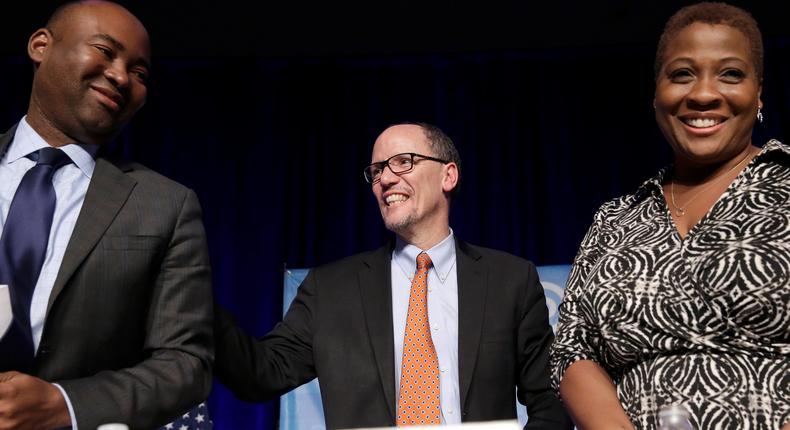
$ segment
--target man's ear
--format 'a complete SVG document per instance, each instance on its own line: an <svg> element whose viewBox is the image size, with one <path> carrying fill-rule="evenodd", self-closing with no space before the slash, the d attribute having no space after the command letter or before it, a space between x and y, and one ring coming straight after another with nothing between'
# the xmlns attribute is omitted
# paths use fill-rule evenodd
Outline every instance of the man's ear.
<svg viewBox="0 0 790 430"><path fill-rule="evenodd" d="M442 186L442 190L446 193L450 192L456 187L459 178L457 165L453 162L445 164L445 170L443 178Z"/></svg>
<svg viewBox="0 0 790 430"><path fill-rule="evenodd" d="M37 67L43 60L47 50L52 42L53 38L51 32L45 28L41 28L32 34L28 43L28 55Z"/></svg>

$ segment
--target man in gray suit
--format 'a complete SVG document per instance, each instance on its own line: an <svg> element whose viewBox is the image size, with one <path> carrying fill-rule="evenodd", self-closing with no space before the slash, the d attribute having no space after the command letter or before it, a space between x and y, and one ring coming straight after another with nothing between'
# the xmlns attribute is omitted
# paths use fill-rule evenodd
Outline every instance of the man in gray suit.
<svg viewBox="0 0 790 430"><path fill-rule="evenodd" d="M207 397L210 386L213 355L210 269L200 207L193 191L134 163L114 165L98 154L145 102L150 53L147 29L128 11L115 3L91 1L67 4L56 11L46 25L30 37L27 50L35 69L28 114L0 139L0 255L9 260L0 274L0 284L9 284L14 307L14 324L0 342L0 428L50 429L69 426L89 430L107 422L123 422L136 429L160 426ZM26 232L14 207L22 201L28 173L39 167L45 154L56 153L62 160L45 185L57 196L41 257L28 291L20 287L22 271L8 255L18 252L19 245L7 246L9 236L24 241ZM17 303L27 293L29 301L22 306ZM16 339L28 347L9 344Z"/></svg>
<svg viewBox="0 0 790 430"><path fill-rule="evenodd" d="M217 377L242 399L258 401L270 399L317 377L320 383L326 423L329 428L375 427L426 423L443 424L516 418L516 399L528 407L528 429L566 429L572 425L549 381L548 352L553 336L543 291L533 263L503 252L472 245L460 240L449 227L449 207L460 178L460 158L451 140L436 127L425 124L399 124L386 129L374 143L370 164L364 171L386 226L397 238L387 246L315 268L305 279L282 322L263 338L256 339L240 330L228 313L220 309L215 322Z"/></svg>

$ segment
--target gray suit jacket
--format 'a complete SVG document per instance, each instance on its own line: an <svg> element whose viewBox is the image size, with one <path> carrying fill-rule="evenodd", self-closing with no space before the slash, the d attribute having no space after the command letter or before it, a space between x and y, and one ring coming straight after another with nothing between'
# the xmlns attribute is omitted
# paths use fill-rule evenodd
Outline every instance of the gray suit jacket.
<svg viewBox="0 0 790 430"><path fill-rule="evenodd" d="M49 299L44 328L34 367L34 376L62 385L71 400L80 430L89 430L108 422L123 422L134 428L153 428L164 424L206 398L210 388L213 356L212 321L212 302L208 253L199 204L194 192L139 165L117 167L103 158L99 158ZM15 128L0 137L0 156L5 153L14 135Z"/></svg>
<svg viewBox="0 0 790 430"><path fill-rule="evenodd" d="M280 395L314 378L319 379L326 422L329 428L394 426L396 422L395 370L390 268L392 247L384 247L375 251L356 255L312 270L302 284L283 321L262 339L256 340L239 329L227 313L218 308L215 323L216 356L215 371L220 381L242 399L260 401ZM548 353L553 336L543 291L532 263L504 252L474 246L456 240L459 320L459 382L463 422L516 418L516 391L519 402L526 404L530 418L527 428L559 429L570 428L571 424L559 400L550 387Z"/></svg>

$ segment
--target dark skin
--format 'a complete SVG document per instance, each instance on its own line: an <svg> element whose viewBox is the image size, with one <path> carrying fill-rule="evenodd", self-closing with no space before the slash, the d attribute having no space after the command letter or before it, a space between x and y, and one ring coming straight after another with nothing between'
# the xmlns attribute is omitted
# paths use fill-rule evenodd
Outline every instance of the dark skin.
<svg viewBox="0 0 790 430"><path fill-rule="evenodd" d="M72 143L104 144L112 140L145 102L147 93L146 82L150 60L150 50L147 32L140 22L125 9L113 3L90 1L72 5L62 13L46 28L38 29L29 39L28 54L36 67L27 118L29 124L50 146L57 147ZM71 420L65 398L54 384L33 376L13 371L0 373L0 430L13 429L52 429L71 426Z"/></svg>
<svg viewBox="0 0 790 430"><path fill-rule="evenodd" d="M683 239L705 215L758 151L751 144L751 134L760 100L761 82L755 71L754 63L746 36L738 30L724 25L712 25L695 22L682 30L668 43L662 68L656 81L656 120L674 152L675 168L672 176L664 185L664 193L679 235ZM567 368L560 385L560 394L578 429L634 429L618 398L616 388L606 370L592 360L579 360ZM675 204L684 209L683 215L678 215L671 194L673 186ZM790 423L782 429L790 430Z"/></svg>
<svg viewBox="0 0 790 430"><path fill-rule="evenodd" d="M112 140L145 102L147 95L146 83L150 61L150 50L147 32L140 22L126 10L112 3L86 2L72 6L47 28L38 29L29 40L28 53L36 68L27 118L28 123L53 147L75 142L97 144L104 144Z"/></svg>
<svg viewBox="0 0 790 430"><path fill-rule="evenodd" d="M689 233L710 210L743 169L760 150L750 145L741 155L741 158L720 165L698 179L685 182L680 179L676 179L664 185L664 194L677 230L683 240ZM683 216L679 215L672 201L673 188L675 204L679 205L684 211Z"/></svg>
<svg viewBox="0 0 790 430"><path fill-rule="evenodd" d="M568 367L563 376L560 386L560 394L565 406L577 429L584 430L634 430L633 425L619 402L615 386L607 372L595 362L590 360L579 360Z"/></svg>
<svg viewBox="0 0 790 430"><path fill-rule="evenodd" d="M50 383L35 377L17 372L5 372L0 374L0 429L51 429L70 426L71 420L65 400L59 389Z"/></svg>
<svg viewBox="0 0 790 430"><path fill-rule="evenodd" d="M684 238L711 208L732 182L759 150L751 144L752 129L756 120L757 107L761 106L761 79L757 74L748 38L741 32L730 26L694 23L681 31L667 47L665 62L656 80L656 118L675 155L675 168L671 178L664 185L664 193L680 236Z"/></svg>

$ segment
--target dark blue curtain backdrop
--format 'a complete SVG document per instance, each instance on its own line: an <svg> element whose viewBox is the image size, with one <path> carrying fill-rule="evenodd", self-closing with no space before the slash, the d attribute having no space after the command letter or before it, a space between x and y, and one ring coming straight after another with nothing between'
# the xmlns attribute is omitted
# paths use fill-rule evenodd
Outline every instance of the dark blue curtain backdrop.
<svg viewBox="0 0 790 430"><path fill-rule="evenodd" d="M477 244L503 249L542 264L570 263L596 208L605 201L633 190L669 160L669 150L655 124L652 106L654 44L625 44L499 52L295 57L155 57L148 102L112 149L195 189L201 199L211 252L216 300L233 310L243 327L262 336L281 318L282 268L313 266L378 246L388 239L369 188L361 176L376 135L390 123L405 120L427 121L439 125L455 140L463 160L461 194L454 207L450 223L459 237ZM766 38L766 73L763 94L765 123L757 128L756 143L774 137L787 140L790 123L790 38ZM256 405L239 402L217 383L209 404L218 429L276 428L277 401ZM0 57L0 127L6 129L15 123L26 110L32 68L21 53Z"/></svg>

